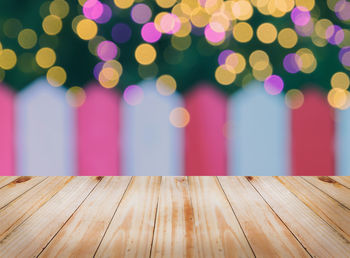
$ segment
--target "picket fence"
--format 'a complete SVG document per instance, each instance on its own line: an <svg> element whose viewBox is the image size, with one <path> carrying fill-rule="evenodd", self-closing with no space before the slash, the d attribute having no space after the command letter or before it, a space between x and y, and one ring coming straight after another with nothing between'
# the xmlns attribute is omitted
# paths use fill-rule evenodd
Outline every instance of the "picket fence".
<svg viewBox="0 0 350 258"><path fill-rule="evenodd" d="M86 87L86 102L76 109L67 104L64 87L56 88L50 86L45 79L39 79L15 95L6 85L0 85L0 175L350 175L350 110L341 111L332 109L327 102L326 96L316 89L308 89L304 91L304 104L300 109L291 110L284 104L284 95L271 96L265 92L260 82L253 82L228 98L209 84L202 83L183 96L176 93L166 97L157 93L154 81L146 81L140 85L145 93L141 105L129 106L114 90L105 89L93 83ZM191 115L190 123L184 128L175 128L169 121L169 114L172 109L181 106L185 107Z"/></svg>

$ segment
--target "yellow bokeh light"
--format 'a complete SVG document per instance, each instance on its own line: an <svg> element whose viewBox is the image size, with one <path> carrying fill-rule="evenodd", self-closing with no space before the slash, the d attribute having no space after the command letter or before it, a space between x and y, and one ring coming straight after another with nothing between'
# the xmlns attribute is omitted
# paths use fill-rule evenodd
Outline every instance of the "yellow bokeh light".
<svg viewBox="0 0 350 258"><path fill-rule="evenodd" d="M332 107L340 109L345 109L349 107L350 100L350 96L349 92L343 89L335 88L334 88L330 90L327 97L328 101L328 102Z"/></svg>
<svg viewBox="0 0 350 258"><path fill-rule="evenodd" d="M85 6L84 5L87 0L78 0L78 1L81 6Z"/></svg>
<svg viewBox="0 0 350 258"><path fill-rule="evenodd" d="M176 0L156 0L156 2L158 5L159 6L163 8L169 8L173 6L176 2Z"/></svg>
<svg viewBox="0 0 350 258"><path fill-rule="evenodd" d="M64 84L67 78L67 76L66 72L62 67L58 66L54 66L47 71L47 80L51 86L58 87Z"/></svg>
<svg viewBox="0 0 350 258"><path fill-rule="evenodd" d="M210 16L206 11L205 9L199 6L191 12L191 20L192 24L199 28L204 27L209 23Z"/></svg>
<svg viewBox="0 0 350 258"><path fill-rule="evenodd" d="M317 61L311 50L310 50L306 48L303 48L299 50L295 53L300 57L301 62L300 63L302 64L300 68L300 70L304 73L311 73L316 69L317 65Z"/></svg>
<svg viewBox="0 0 350 258"><path fill-rule="evenodd" d="M191 36L189 35L185 37L180 37L172 36L171 39L171 45L176 49L180 51L181 51L185 50L189 48L192 42Z"/></svg>
<svg viewBox="0 0 350 258"><path fill-rule="evenodd" d="M316 35L322 39L326 39L327 37L326 32L329 27L333 25L333 24L330 20L326 19L320 19L322 20L318 20L315 25L315 31Z"/></svg>
<svg viewBox="0 0 350 258"><path fill-rule="evenodd" d="M262 43L269 44L275 41L277 36L277 31L274 25L270 23L264 23L260 25L257 30L257 36L258 38Z"/></svg>
<svg viewBox="0 0 350 258"><path fill-rule="evenodd" d="M310 11L314 8L315 4L315 0L296 0L296 6L300 6L304 7L309 11Z"/></svg>
<svg viewBox="0 0 350 258"><path fill-rule="evenodd" d="M232 53L227 57L225 62L226 68L230 70L230 72L235 73L233 74L238 74L244 71L246 64L245 58L241 54L237 53Z"/></svg>
<svg viewBox="0 0 350 258"><path fill-rule="evenodd" d="M123 72L123 68L121 64L121 63L116 60L110 60L108 61L103 64L103 68L111 68L113 69L118 73L119 77L121 76Z"/></svg>
<svg viewBox="0 0 350 258"><path fill-rule="evenodd" d="M13 68L16 64L17 62L17 58L16 54L13 50L9 49L3 49L0 53L0 68L4 69L5 70L9 70Z"/></svg>
<svg viewBox="0 0 350 258"><path fill-rule="evenodd" d="M93 39L89 40L88 44L88 48L91 54L95 55L96 57L97 55L97 48L98 46L101 42L107 40L104 37L100 36L95 36Z"/></svg>
<svg viewBox="0 0 350 258"><path fill-rule="evenodd" d="M140 77L144 79L156 77L158 73L158 65L155 63L153 63L149 65L141 65L141 63L138 67L138 73L140 76Z"/></svg>
<svg viewBox="0 0 350 258"><path fill-rule="evenodd" d="M56 55L54 50L50 48L41 48L37 53L35 57L37 63L40 67L44 68L48 68L52 66L53 66L56 61Z"/></svg>
<svg viewBox="0 0 350 258"><path fill-rule="evenodd" d="M252 73L254 78L259 81L264 81L268 76L272 75L273 71L273 69L271 65L272 64L268 64L265 69L261 70L259 70L253 69Z"/></svg>
<svg viewBox="0 0 350 258"><path fill-rule="evenodd" d="M124 9L126 9L132 6L134 2L134 0L114 0L115 5L119 8Z"/></svg>
<svg viewBox="0 0 350 258"><path fill-rule="evenodd" d="M349 82L350 84L349 76L343 72L338 72L334 74L331 79L331 85L333 88L337 88L345 90L349 88Z"/></svg>
<svg viewBox="0 0 350 258"><path fill-rule="evenodd" d="M174 93L176 89L177 86L176 81L171 75L166 75L168 74L160 76L156 82L156 86L157 90L161 95L168 96Z"/></svg>
<svg viewBox="0 0 350 258"><path fill-rule="evenodd" d="M249 62L251 67L255 70L261 71L265 69L266 69L269 64L269 57L266 52L265 52L261 50L257 50L253 52L252 52L249 58Z"/></svg>
<svg viewBox="0 0 350 258"><path fill-rule="evenodd" d="M235 1L232 7L232 11L235 18L241 20L246 20L250 19L253 14L253 9L249 1L244 0Z"/></svg>
<svg viewBox="0 0 350 258"><path fill-rule="evenodd" d="M120 76L119 75L117 70L112 67L104 67L99 74L99 83L105 88L112 88L116 86L118 84Z"/></svg>
<svg viewBox="0 0 350 258"><path fill-rule="evenodd" d="M69 4L64 0L55 0L51 2L49 7L50 13L50 14L55 15L61 18L62 19L66 17L68 15L69 11Z"/></svg>
<svg viewBox="0 0 350 258"><path fill-rule="evenodd" d="M60 18L58 16L54 15L50 15L46 17L45 17L42 23L43 30L49 35L54 35L58 34L61 30L62 28L62 22Z"/></svg>
<svg viewBox="0 0 350 258"><path fill-rule="evenodd" d="M281 46L285 48L292 48L297 44L298 38L297 34L296 33L293 29L289 28L285 28L280 31L278 35L278 41Z"/></svg>
<svg viewBox="0 0 350 258"><path fill-rule="evenodd" d="M170 123L174 126L178 128L182 128L187 126L187 125L190 121L190 115L188 111L185 108L179 107L172 110L169 117Z"/></svg>
<svg viewBox="0 0 350 258"><path fill-rule="evenodd" d="M17 37L19 32L20 32L22 28L22 24L18 19L10 18L11 19L7 19L3 24L3 30L5 35L10 38L15 38Z"/></svg>
<svg viewBox="0 0 350 258"><path fill-rule="evenodd" d="M239 42L244 43L248 42L252 39L253 35L253 30L249 23L243 22L241 22L234 25L233 30L233 35L235 39Z"/></svg>
<svg viewBox="0 0 350 258"><path fill-rule="evenodd" d="M84 40L89 40L95 37L97 33L98 29L98 28L95 22L89 19L84 19L80 21L79 21L77 25L77 33L80 38Z"/></svg>
<svg viewBox="0 0 350 258"><path fill-rule="evenodd" d="M185 37L190 34L191 30L192 30L192 26L188 19L184 17L180 17L179 19L181 23L181 25L178 31L176 31L174 35L178 37Z"/></svg>
<svg viewBox="0 0 350 258"><path fill-rule="evenodd" d="M304 97L303 93L299 90L295 89L292 89L287 92L285 96L285 102L288 107L292 109L297 109L301 107L303 105L304 101Z"/></svg>
<svg viewBox="0 0 350 258"><path fill-rule="evenodd" d="M66 95L66 99L69 105L73 107L78 107L83 105L86 99L86 94L84 89L80 87L76 86L74 86L67 90Z"/></svg>
<svg viewBox="0 0 350 258"><path fill-rule="evenodd" d="M232 84L235 80L236 79L236 75L230 68L225 65L222 65L218 67L215 72L215 77L218 83L222 84L223 85L228 85Z"/></svg>
<svg viewBox="0 0 350 258"><path fill-rule="evenodd" d="M135 51L135 57L138 63L142 64L143 65L148 65L152 63L153 63L156 58L157 54L155 49L152 45L145 43L143 43L138 46Z"/></svg>
<svg viewBox="0 0 350 258"><path fill-rule="evenodd" d="M34 47L36 45L37 41L37 35L34 30L30 29L23 29L18 35L18 42L21 47L25 49L30 49Z"/></svg>

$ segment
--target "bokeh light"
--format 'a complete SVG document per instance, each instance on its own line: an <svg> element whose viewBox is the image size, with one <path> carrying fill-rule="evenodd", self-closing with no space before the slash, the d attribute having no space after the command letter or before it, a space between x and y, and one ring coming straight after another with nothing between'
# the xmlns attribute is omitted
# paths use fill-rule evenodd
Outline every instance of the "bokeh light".
<svg viewBox="0 0 350 258"><path fill-rule="evenodd" d="M123 23L117 23L112 29L111 36L112 34L112 39L117 43L125 43L129 41L131 37L132 33L131 29L130 28L127 24Z"/></svg>
<svg viewBox="0 0 350 258"><path fill-rule="evenodd" d="M136 85L131 85L127 87L124 92L123 97L126 103L132 106L135 106L141 104L143 100L144 96L144 94L142 88Z"/></svg>
<svg viewBox="0 0 350 258"><path fill-rule="evenodd" d="M117 55L117 51L118 51L117 47L113 42L109 41L103 41L98 45L97 50L97 54L100 59L104 61L108 61L114 59Z"/></svg>
<svg viewBox="0 0 350 258"><path fill-rule="evenodd" d="M145 44L141 44L136 48L135 53L135 57L138 63L145 65L151 64L155 59L157 54L155 49L152 45L144 43Z"/></svg>
<svg viewBox="0 0 350 258"><path fill-rule="evenodd" d="M346 73L342 72L338 72L334 74L331 79L331 85L333 88L337 88L345 90L349 88L349 84L350 82L349 77Z"/></svg>
<svg viewBox="0 0 350 258"><path fill-rule="evenodd" d="M177 85L176 81L173 76L169 75L166 74L159 77L156 82L156 86L157 90L161 95L168 96L174 93L176 89Z"/></svg>
<svg viewBox="0 0 350 258"><path fill-rule="evenodd" d="M148 5L141 3L140 4L136 4L132 9L131 14L133 21L139 24L143 24L147 22L151 19L152 13L152 12Z"/></svg>
<svg viewBox="0 0 350 258"><path fill-rule="evenodd" d="M86 99L86 94L84 89L80 87L76 86L69 88L66 93L66 99L69 105L73 107L79 107L83 105Z"/></svg>
<svg viewBox="0 0 350 258"><path fill-rule="evenodd" d="M285 96L285 102L288 107L292 109L297 109L301 107L303 105L304 101L304 97L303 93L299 90L295 89L292 89L288 91Z"/></svg>
<svg viewBox="0 0 350 258"><path fill-rule="evenodd" d="M190 115L186 108L181 107L177 107L171 111L169 118L170 123L174 126L178 128L183 128L187 126L187 125L190 121Z"/></svg>
<svg viewBox="0 0 350 258"><path fill-rule="evenodd" d="M16 54L13 50L9 49L2 49L4 50L0 51L0 68L4 69L5 70L9 70L13 68L16 64L17 62L17 58Z"/></svg>
<svg viewBox="0 0 350 258"><path fill-rule="evenodd" d="M264 82L264 87L266 92L271 95L276 95L281 93L284 87L284 83L281 77L277 75L270 75Z"/></svg>
<svg viewBox="0 0 350 258"><path fill-rule="evenodd" d="M67 78L67 76L66 72L62 67L58 66L54 66L47 71L47 80L51 86L58 87L64 84Z"/></svg>
<svg viewBox="0 0 350 258"><path fill-rule="evenodd" d="M41 48L36 54L35 58L38 65L43 68L49 68L49 67L53 66L56 61L56 55L54 50L50 48Z"/></svg>
<svg viewBox="0 0 350 258"><path fill-rule="evenodd" d="M156 29L156 28L153 22L149 22L149 23L144 24L141 30L141 35L144 41L148 42L149 43L154 43L158 41L161 37L162 33Z"/></svg>
<svg viewBox="0 0 350 258"><path fill-rule="evenodd" d="M84 40L89 40L95 37L97 33L98 29L96 24L94 21L87 19L83 19L77 23L77 33L80 38Z"/></svg>
<svg viewBox="0 0 350 258"><path fill-rule="evenodd" d="M18 42L21 47L25 49L30 49L34 47L36 45L37 41L37 35L35 31L31 29L23 29L18 35Z"/></svg>
<svg viewBox="0 0 350 258"><path fill-rule="evenodd" d="M61 31L62 27L62 22L60 18L58 16L54 15L48 15L50 16L45 17L42 23L43 30L44 30L46 34L51 35L55 35L57 34Z"/></svg>

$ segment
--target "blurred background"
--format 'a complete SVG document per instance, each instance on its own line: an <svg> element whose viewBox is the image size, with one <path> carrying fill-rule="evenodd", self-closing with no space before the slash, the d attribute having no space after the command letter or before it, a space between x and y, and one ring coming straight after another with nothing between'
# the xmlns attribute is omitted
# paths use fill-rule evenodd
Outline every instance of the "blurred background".
<svg viewBox="0 0 350 258"><path fill-rule="evenodd" d="M346 0L317 1L313 0L113 0L59 0L45 1L13 0L0 3L0 175L350 175L350 95L348 90L350 65L350 2Z"/></svg>

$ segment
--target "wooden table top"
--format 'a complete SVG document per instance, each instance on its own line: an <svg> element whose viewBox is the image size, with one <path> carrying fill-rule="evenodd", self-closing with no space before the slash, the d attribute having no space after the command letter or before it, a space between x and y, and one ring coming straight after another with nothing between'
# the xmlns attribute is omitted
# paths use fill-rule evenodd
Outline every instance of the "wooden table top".
<svg viewBox="0 0 350 258"><path fill-rule="evenodd" d="M350 177L0 177L0 257L126 257L255 257L350 257Z"/></svg>

